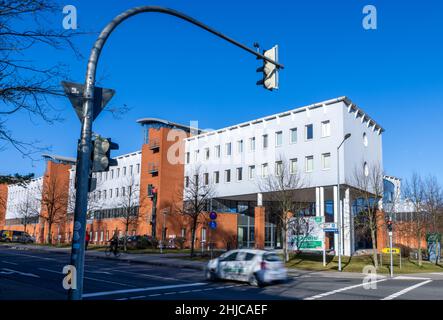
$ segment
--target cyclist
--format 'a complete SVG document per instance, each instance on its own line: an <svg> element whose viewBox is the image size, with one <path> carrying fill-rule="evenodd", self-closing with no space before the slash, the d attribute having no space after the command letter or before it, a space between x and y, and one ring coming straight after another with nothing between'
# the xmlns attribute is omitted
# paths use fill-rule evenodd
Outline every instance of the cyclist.
<svg viewBox="0 0 443 320"><path fill-rule="evenodd" d="M114 233L113 237L110 239L110 243L111 251L112 253L113 251L114 255L117 255L118 249L118 241L119 243L117 233Z"/></svg>

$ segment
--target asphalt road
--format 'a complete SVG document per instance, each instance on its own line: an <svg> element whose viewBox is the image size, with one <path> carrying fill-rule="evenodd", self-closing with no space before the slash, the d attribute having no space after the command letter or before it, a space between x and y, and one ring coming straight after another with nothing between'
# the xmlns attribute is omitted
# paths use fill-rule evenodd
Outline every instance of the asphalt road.
<svg viewBox="0 0 443 320"><path fill-rule="evenodd" d="M235 282L206 282L202 271L131 263L87 257L85 265L84 299L115 300L220 300L302 299L307 300L368 300L424 299L428 300L443 299L443 273L416 276L388 278L378 278L374 289L365 289L361 276L342 277L338 274L311 273L307 272L292 275L287 282L260 288L252 287L247 284ZM43 299L66 300L67 293L62 286L63 275L62 270L68 262L69 255L29 250L16 250L9 248L0 248L0 300Z"/></svg>

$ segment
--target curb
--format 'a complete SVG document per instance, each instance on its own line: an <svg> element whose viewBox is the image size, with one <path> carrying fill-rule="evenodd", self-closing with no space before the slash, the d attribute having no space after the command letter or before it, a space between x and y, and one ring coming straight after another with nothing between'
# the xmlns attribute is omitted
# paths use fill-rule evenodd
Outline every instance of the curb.
<svg viewBox="0 0 443 320"><path fill-rule="evenodd" d="M160 266L174 267L190 269L199 270L201 271L205 269L204 265L200 266L187 264L173 264L164 262L156 261L146 261L134 259L126 258L120 256L120 258L102 256L92 255L88 255L86 251L86 256L90 258L118 261L119 261L137 264L142 264ZM35 247L28 247L9 245L0 246L0 248L3 247L12 249L25 251L26 250L37 252L51 253L62 254L69 254L69 251L53 250L46 250L41 248ZM167 259L169 258L164 258Z"/></svg>

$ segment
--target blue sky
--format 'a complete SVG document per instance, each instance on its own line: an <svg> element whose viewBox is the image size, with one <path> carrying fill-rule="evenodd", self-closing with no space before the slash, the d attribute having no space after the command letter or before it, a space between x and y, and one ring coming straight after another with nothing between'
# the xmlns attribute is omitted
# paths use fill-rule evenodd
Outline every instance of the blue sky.
<svg viewBox="0 0 443 320"><path fill-rule="evenodd" d="M280 60L286 67L280 74L280 91L270 92L254 84L260 77L255 71L259 64L255 57L208 33L173 17L152 13L139 15L123 23L109 39L101 58L98 70L99 85L116 89L116 94L110 104L116 106L125 104L132 109L119 120L104 112L94 123L94 131L112 138L120 144L120 150L113 154L121 154L139 149L142 142L142 132L135 120L145 117L159 117L186 124L191 120L198 120L201 128L218 128L296 107L344 95L348 96L386 129L383 138L384 167L389 175L408 177L412 171L435 174L443 182L441 167L443 131L443 45L442 41L443 21L443 3L439 1L399 1L320 0L302 1L277 0L271 1L254 0L230 1L140 1L100 0L96 1L66 0L60 4L73 4L78 8L78 31L100 31L108 21L123 10L137 5L152 4L173 8L192 16L251 47L256 40L265 49L278 43ZM21 138L29 140L37 139L52 147L51 153L74 157L80 124L67 99L57 101L57 107L64 118L63 122L52 125L42 122L31 122L26 115L16 115L9 120L9 127ZM83 82L87 61L77 59L68 51L54 51L37 48L30 57L37 63L48 64L59 61L70 66L73 81ZM34 172L39 176L44 170L44 161L33 163L10 148L1 152L0 174ZM364 30L362 26L362 8L368 4L376 5L378 15L378 30ZM97 34L93 33L77 39L77 44L86 59ZM62 28L63 14L52 20Z"/></svg>

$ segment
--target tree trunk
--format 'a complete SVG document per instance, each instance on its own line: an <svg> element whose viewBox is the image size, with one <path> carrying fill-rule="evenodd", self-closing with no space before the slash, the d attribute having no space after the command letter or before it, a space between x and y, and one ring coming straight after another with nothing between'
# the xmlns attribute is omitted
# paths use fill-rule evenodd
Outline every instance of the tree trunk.
<svg viewBox="0 0 443 320"><path fill-rule="evenodd" d="M129 228L128 223L125 228L125 237L123 242L124 246L124 250L126 253L127 249L127 242L128 230L128 226Z"/></svg>
<svg viewBox="0 0 443 320"><path fill-rule="evenodd" d="M194 255L195 238L196 228L196 222L194 219L193 226L191 232L191 257L195 256Z"/></svg>
<svg viewBox="0 0 443 320"><path fill-rule="evenodd" d="M287 262L289 261L289 257L287 245L287 236L284 225L281 229L282 237L282 246L284 258L284 261Z"/></svg>
<svg viewBox="0 0 443 320"><path fill-rule="evenodd" d="M371 227L371 238L373 250L373 257L374 265L377 269L378 267L378 260L377 251L376 236L374 227Z"/></svg>
<svg viewBox="0 0 443 320"><path fill-rule="evenodd" d="M421 268L422 264L422 256L421 239L421 231L419 231L418 234L417 242L418 244L418 264Z"/></svg>
<svg viewBox="0 0 443 320"><path fill-rule="evenodd" d="M48 223L48 231L47 242L48 244L52 244L52 223Z"/></svg>

